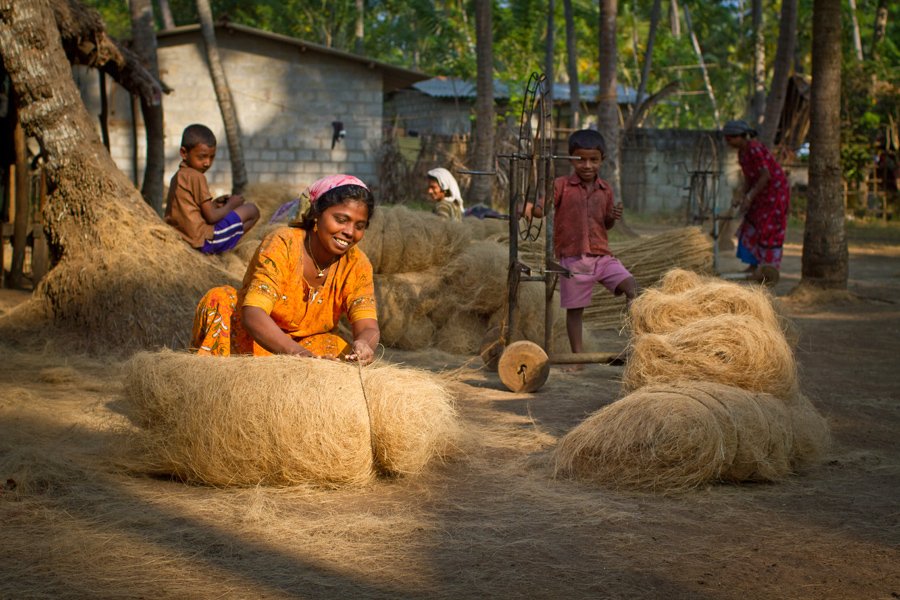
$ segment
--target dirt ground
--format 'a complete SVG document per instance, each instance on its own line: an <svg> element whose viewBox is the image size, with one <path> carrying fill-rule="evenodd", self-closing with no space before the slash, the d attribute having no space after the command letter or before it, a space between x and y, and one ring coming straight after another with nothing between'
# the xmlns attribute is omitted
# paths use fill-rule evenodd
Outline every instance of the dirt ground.
<svg viewBox="0 0 900 600"><path fill-rule="evenodd" d="M55 352L25 353L0 346L0 598L569 598L781 598L876 599L900 597L900 250L900 245L870 243L851 247L850 289L857 299L820 305L785 302L801 333L798 351L803 390L828 418L835 442L824 464L777 484L715 485L674 497L619 491L552 477L546 459L556 440L592 412L620 396L621 367L594 365L577 374L553 369L546 385L532 396L508 393L494 374L467 369L450 381L474 440L465 455L416 478L379 481L363 489L213 489L129 474L116 459L122 448L121 364ZM460 367L467 358L443 354L387 352L386 359L441 372ZM784 297L799 281L801 248L790 244L777 294ZM614 331L599 336L610 351L626 343ZM23 295L5 292L0 311L21 300Z"/></svg>

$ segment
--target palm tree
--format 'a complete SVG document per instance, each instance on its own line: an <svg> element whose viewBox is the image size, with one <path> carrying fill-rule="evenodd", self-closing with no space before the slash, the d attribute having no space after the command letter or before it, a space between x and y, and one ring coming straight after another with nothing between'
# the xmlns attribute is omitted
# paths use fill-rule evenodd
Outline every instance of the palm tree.
<svg viewBox="0 0 900 600"><path fill-rule="evenodd" d="M606 141L607 153L603 163L604 176L612 185L616 198L620 199L619 152L619 119L617 99L617 81L616 77L617 57L616 34L617 0L600 0L599 48L598 126Z"/></svg>
<svg viewBox="0 0 900 600"><path fill-rule="evenodd" d="M841 0L814 0L813 9L812 68L809 180L807 213L804 234L801 283L824 288L846 289L848 277L848 251L844 225L844 209L841 176L840 135L841 67Z"/></svg>
<svg viewBox="0 0 900 600"><path fill-rule="evenodd" d="M159 215L163 214L163 195L165 160L163 117L163 110L161 100L151 101L141 98L141 110L145 126L146 146L146 161L141 192L145 200ZM157 48L152 4L151 0L129 0L132 26L133 48L152 75L158 78Z"/></svg>
<svg viewBox="0 0 900 600"><path fill-rule="evenodd" d="M207 54L209 68L223 121L229 150L232 172L232 194L241 194L246 187L248 182L236 113L230 90L220 58L209 0L196 0L196 3Z"/></svg>
<svg viewBox="0 0 900 600"><path fill-rule="evenodd" d="M564 0L564 7L566 38L567 73L569 78L570 96L570 105L572 116L570 127L577 130L580 126L580 104L581 106L579 83L579 76L577 66L577 43L574 24L574 17L572 5L572 0Z"/></svg>
<svg viewBox="0 0 900 600"><path fill-rule="evenodd" d="M797 0L782 0L781 15L778 40L775 59L773 76L765 106L765 115L761 129L760 140L769 147L773 147L787 91L796 42L797 18Z"/></svg>
<svg viewBox="0 0 900 600"><path fill-rule="evenodd" d="M492 9L491 0L475 0L477 77L476 92L476 119L474 129L474 145L473 160L477 171L489 172L493 170L494 160L494 106L493 73L492 20ZM492 205L493 178L488 176L475 176L472 181L470 194L477 201Z"/></svg>
<svg viewBox="0 0 900 600"><path fill-rule="evenodd" d="M185 342L195 300L211 285L225 282L231 277L182 242L175 230L163 224L116 165L100 141L95 122L82 103L48 0L0 0L0 53L18 99L19 120L27 134L37 139L46 162L48 201L43 215L56 265L39 284L29 304L16 311L14 317L0 319L0 328L18 329L30 325L37 331L47 331L49 323L72 328L82 346L107 349L135 349Z"/></svg>

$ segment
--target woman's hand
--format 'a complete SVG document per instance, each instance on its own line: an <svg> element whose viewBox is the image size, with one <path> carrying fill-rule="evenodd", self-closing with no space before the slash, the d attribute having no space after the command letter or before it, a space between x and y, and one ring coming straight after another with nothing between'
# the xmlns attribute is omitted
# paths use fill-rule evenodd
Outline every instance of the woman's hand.
<svg viewBox="0 0 900 600"><path fill-rule="evenodd" d="M345 356L346 360L351 361L356 361L364 365L371 363L374 358L374 351L364 340L355 340L352 345L352 352Z"/></svg>

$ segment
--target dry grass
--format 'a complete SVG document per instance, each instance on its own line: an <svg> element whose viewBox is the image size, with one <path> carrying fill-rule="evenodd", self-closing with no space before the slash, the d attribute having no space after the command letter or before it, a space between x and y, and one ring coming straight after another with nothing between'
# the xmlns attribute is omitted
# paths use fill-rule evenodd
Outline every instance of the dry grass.
<svg viewBox="0 0 900 600"><path fill-rule="evenodd" d="M126 390L136 424L134 468L148 472L173 475L184 480L218 486L287 485L310 482L331 485L356 485L368 482L376 470L390 474L418 474L432 460L449 454L459 441L460 429L450 395L431 376L394 367L369 367L359 374L355 365L328 361L282 357L209 357L167 352L137 354L128 364Z"/></svg>

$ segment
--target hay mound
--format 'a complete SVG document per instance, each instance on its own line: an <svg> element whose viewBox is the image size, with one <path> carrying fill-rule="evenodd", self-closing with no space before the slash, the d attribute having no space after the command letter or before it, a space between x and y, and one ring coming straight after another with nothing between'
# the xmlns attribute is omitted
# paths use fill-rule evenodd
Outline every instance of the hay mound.
<svg viewBox="0 0 900 600"><path fill-rule="evenodd" d="M783 399L791 398L798 391L798 378L796 364L791 348L780 330L766 326L756 318L745 315L722 314L693 321L667 334L645 334L634 337L631 342L630 353L623 375L623 383L627 389L634 390L648 384L673 382L684 379L715 382L742 388L751 391L769 393Z"/></svg>
<svg viewBox="0 0 900 600"><path fill-rule="evenodd" d="M706 382L683 381L675 383L647 386L597 411L560 440L554 454L556 476L571 476L616 486L668 492L690 489L712 481L776 481L789 474L793 440L790 420L783 402L767 394L757 394L729 386Z"/></svg>
<svg viewBox="0 0 900 600"><path fill-rule="evenodd" d="M235 485L360 484L370 480L376 470L388 474L413 474L421 472L431 460L449 455L459 441L461 429L449 394L436 380L426 374L394 367L367 367L362 371L368 409L357 366L331 361L285 357L207 357L165 351L136 354L126 368L126 396L135 422L136 468L152 473L170 474L187 481L219 486Z"/></svg>

